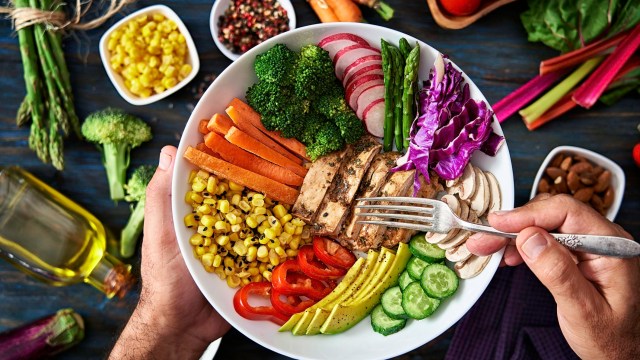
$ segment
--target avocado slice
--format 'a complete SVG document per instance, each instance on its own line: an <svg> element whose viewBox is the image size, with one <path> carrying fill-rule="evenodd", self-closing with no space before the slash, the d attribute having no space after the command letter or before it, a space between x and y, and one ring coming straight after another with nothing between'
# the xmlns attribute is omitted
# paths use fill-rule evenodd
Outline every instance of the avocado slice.
<svg viewBox="0 0 640 360"><path fill-rule="evenodd" d="M348 305L359 302L363 298L368 297L374 288L382 281L393 264L397 255L396 255L391 251L389 251L387 258L383 260L383 261L377 271L377 273L374 273L366 287L361 288L359 292L349 300L343 303L344 305Z"/></svg>
<svg viewBox="0 0 640 360"><path fill-rule="evenodd" d="M328 334L336 334L347 330L355 325L369 314L380 301L380 299L385 290L397 283L399 277L401 273L405 268L408 261L411 256L408 245L404 243L400 243L392 265L369 295L350 305L342 304L336 304L332 310L330 315L321 328L321 333Z"/></svg>
<svg viewBox="0 0 640 360"><path fill-rule="evenodd" d="M352 293L342 299L342 303L350 302L351 300L356 298L364 288L368 287L372 280L376 273L377 274L380 267L385 261L388 261L389 256L395 255L388 249L383 247L380 252L369 276L365 277L363 281L355 288Z"/></svg>

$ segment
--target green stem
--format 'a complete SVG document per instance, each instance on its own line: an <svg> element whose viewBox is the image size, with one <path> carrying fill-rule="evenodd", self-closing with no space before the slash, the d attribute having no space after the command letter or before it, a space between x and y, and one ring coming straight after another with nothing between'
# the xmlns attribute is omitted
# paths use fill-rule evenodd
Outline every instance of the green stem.
<svg viewBox="0 0 640 360"><path fill-rule="evenodd" d="M16 123L18 127L22 126L29 122L31 115L31 111L28 97L25 97L21 103L16 116Z"/></svg>
<svg viewBox="0 0 640 360"><path fill-rule="evenodd" d="M130 149L127 144L103 143L103 164L106 170L109 186L111 199L116 201L124 199L124 186L126 179L126 171L129 165L129 153Z"/></svg>
<svg viewBox="0 0 640 360"><path fill-rule="evenodd" d="M532 104L518 112L528 124L529 123L534 121L542 115L578 84L583 79L593 71L604 58L605 57L599 57L588 60L584 63L566 78L540 98Z"/></svg>
<svg viewBox="0 0 640 360"><path fill-rule="evenodd" d="M129 258L134 254L140 234L142 233L144 222L144 209L146 200L144 197L135 205L127 223L121 232L120 255L124 258Z"/></svg>
<svg viewBox="0 0 640 360"><path fill-rule="evenodd" d="M378 1L374 6L374 8L379 15L386 21L388 21L393 17L394 13L394 9L384 2L382 1Z"/></svg>

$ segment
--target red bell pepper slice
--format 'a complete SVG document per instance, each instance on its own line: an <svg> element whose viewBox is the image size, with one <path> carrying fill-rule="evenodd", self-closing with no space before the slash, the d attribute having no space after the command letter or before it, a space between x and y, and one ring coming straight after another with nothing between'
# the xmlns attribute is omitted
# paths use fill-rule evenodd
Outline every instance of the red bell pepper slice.
<svg viewBox="0 0 640 360"><path fill-rule="evenodd" d="M288 260L275 267L272 273L272 280L273 288L283 295L301 295L316 300L320 300L330 293L335 286L334 282L324 282L310 277L303 273L297 260Z"/></svg>
<svg viewBox="0 0 640 360"><path fill-rule="evenodd" d="M282 326L289 318L289 316L276 310L273 306L253 306L249 304L249 295L258 295L269 299L272 292L272 284L266 281L260 282L253 282L246 285L239 289L234 296L233 302L234 308L239 315L250 320L268 320Z"/></svg>
<svg viewBox="0 0 640 360"><path fill-rule="evenodd" d="M314 304L315 304L315 300L306 298L296 295L284 295L276 290L274 288L271 294L271 302L274 308L278 311L282 313L290 316L303 311Z"/></svg>
<svg viewBox="0 0 640 360"><path fill-rule="evenodd" d="M297 259L301 269L305 274L312 278L320 280L332 280L340 278L346 274L346 269L335 267L322 262L317 258L312 246L306 245L299 249L298 255Z"/></svg>
<svg viewBox="0 0 640 360"><path fill-rule="evenodd" d="M351 251L332 240L327 238L316 236L313 240L313 248L316 255L321 261L328 265L345 269L350 268L356 261L356 256Z"/></svg>

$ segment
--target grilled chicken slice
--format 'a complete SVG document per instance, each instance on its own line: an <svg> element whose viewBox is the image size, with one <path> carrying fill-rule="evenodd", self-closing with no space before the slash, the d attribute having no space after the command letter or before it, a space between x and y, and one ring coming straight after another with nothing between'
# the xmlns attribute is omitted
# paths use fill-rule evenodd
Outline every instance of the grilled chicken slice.
<svg viewBox="0 0 640 360"><path fill-rule="evenodd" d="M366 136L353 145L353 150L351 154L343 159L341 167L334 179L315 217L312 233L323 236L329 236L333 237L337 236L340 229L366 171L369 167L375 155L379 153L382 147L380 143L372 137Z"/></svg>
<svg viewBox="0 0 640 360"><path fill-rule="evenodd" d="M353 148L349 146L343 150L321 157L312 164L305 178L298 197L292 209L292 214L297 217L310 224L314 218L317 211L320 206L340 167L343 159L351 154Z"/></svg>
<svg viewBox="0 0 640 360"><path fill-rule="evenodd" d="M356 198L361 198L370 197L376 195L383 186L391 168L395 167L395 161L401 155L396 152L386 152L388 153L377 154L366 172L362 180L357 193ZM352 249L355 241L362 227L362 224L357 223L358 218L354 215L361 211L355 208L355 200L351 205L349 212L343 224L343 229L339 237L340 243Z"/></svg>

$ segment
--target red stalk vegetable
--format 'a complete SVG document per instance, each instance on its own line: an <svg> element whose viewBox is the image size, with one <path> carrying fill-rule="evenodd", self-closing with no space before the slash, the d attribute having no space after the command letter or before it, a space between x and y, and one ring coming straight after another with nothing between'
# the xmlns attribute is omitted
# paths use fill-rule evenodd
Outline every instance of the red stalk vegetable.
<svg viewBox="0 0 640 360"><path fill-rule="evenodd" d="M573 92L569 92L564 96L543 114L532 122L525 122L528 130L532 131L545 124L569 111L578 105L572 100Z"/></svg>
<svg viewBox="0 0 640 360"><path fill-rule="evenodd" d="M39 359L51 356L70 348L81 341L84 336L84 324L82 318L71 309L63 309L52 315L40 319L36 321L22 326L15 329L0 333L0 357L4 360L12 360Z"/></svg>
<svg viewBox="0 0 640 360"><path fill-rule="evenodd" d="M538 75L528 82L492 106L493 109L497 118L501 123L514 114L536 97L560 79L565 74L564 70L543 75Z"/></svg>
<svg viewBox="0 0 640 360"><path fill-rule="evenodd" d="M614 51L575 92L572 99L581 106L587 109L594 105L597 100L611 83L621 68L640 46L640 25L636 25L632 32L619 44Z"/></svg>

